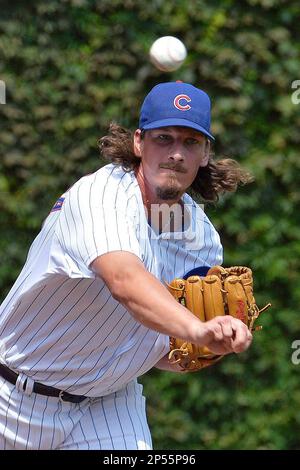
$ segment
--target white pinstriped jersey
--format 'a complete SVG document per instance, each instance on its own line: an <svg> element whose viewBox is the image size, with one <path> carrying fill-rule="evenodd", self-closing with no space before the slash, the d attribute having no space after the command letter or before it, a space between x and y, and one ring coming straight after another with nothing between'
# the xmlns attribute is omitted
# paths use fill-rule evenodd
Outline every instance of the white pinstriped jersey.
<svg viewBox="0 0 300 470"><path fill-rule="evenodd" d="M131 380L143 374L155 365L168 351L169 340L167 336L149 329L136 321L122 305L115 300L102 280L96 277L89 267L95 258L105 253L118 250L128 251L139 257L147 269L159 279L169 281L198 266L209 266L222 263L222 248L218 234L202 210L186 193L183 197L184 203L189 207L190 223L183 232L157 234L148 224L139 187L133 172L127 172L110 164L92 174L82 178L60 198L46 219L40 232L31 246L25 265L12 289L0 307L0 359L12 369L22 372L36 381L78 394L90 396L102 396L118 390Z"/></svg>

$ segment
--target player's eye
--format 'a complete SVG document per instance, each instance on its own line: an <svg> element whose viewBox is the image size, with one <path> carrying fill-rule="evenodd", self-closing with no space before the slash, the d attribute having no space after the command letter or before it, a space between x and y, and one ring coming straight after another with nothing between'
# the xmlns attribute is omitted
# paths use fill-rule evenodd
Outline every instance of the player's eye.
<svg viewBox="0 0 300 470"><path fill-rule="evenodd" d="M186 144L189 145L196 145L200 143L201 142L197 139L193 138L189 138L187 139L186 140Z"/></svg>
<svg viewBox="0 0 300 470"><path fill-rule="evenodd" d="M167 142L171 141L172 137L170 135L166 134L160 134L157 136L157 140L161 142Z"/></svg>

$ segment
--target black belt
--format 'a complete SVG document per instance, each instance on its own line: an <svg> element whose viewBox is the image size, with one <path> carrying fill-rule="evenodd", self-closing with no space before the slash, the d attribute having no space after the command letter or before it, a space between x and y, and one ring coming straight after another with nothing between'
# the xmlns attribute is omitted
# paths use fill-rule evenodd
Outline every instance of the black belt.
<svg viewBox="0 0 300 470"><path fill-rule="evenodd" d="M33 392L41 395L54 397L58 397L64 401L75 403L79 403L83 401L83 400L87 398L86 396L75 395L58 389L50 386L47 386L38 382L34 382ZM18 374L13 371L3 364L0 363L0 375L6 380L15 386L18 376ZM25 389L26 381L23 388Z"/></svg>

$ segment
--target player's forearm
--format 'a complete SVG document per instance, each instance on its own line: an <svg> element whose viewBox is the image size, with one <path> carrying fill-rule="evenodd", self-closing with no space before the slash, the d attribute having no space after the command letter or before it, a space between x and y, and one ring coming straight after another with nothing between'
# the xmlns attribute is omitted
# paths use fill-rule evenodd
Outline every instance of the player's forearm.
<svg viewBox="0 0 300 470"><path fill-rule="evenodd" d="M127 254L120 257L109 254L93 264L93 269L98 275L104 279L114 298L124 305L137 321L152 329L171 336L179 337L188 341L200 343L203 332L205 329L205 324L200 322L194 315L176 301L168 291L154 276L144 269L142 263L136 262L128 254L128 263L124 263L127 259ZM109 266L107 266L106 260L109 261Z"/></svg>
<svg viewBox="0 0 300 470"><path fill-rule="evenodd" d="M154 276L149 273L138 273L134 272L130 281L123 286L119 285L115 291L115 297L131 312L135 319L146 326L159 332L178 337L191 341L196 341L196 332L201 326L199 320L185 308L174 300L170 293L167 290Z"/></svg>

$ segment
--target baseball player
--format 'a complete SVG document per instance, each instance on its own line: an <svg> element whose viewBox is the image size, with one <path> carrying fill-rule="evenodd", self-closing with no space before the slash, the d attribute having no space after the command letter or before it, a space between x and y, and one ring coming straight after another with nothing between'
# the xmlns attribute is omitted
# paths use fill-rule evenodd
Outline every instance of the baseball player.
<svg viewBox="0 0 300 470"><path fill-rule="evenodd" d="M111 162L94 173L82 178L60 197L53 207L31 247L24 267L0 309L0 449L152 449L152 443L146 417L144 396L137 378L154 367L179 372L178 366L167 361L170 334L207 347L217 354L240 353L249 347L252 337L245 324L230 316L217 317L204 323L176 301L163 284L199 266L207 267L222 263L222 248L218 234L201 208L185 191L191 186L205 199L216 200L220 192L234 189L243 178L243 172L234 161L224 160L218 164L210 156L210 142L214 139L210 131L210 100L206 93L190 84L172 82L156 85L146 97L141 109L139 127L131 138L131 132L112 124L108 135L101 139L102 154Z"/></svg>

